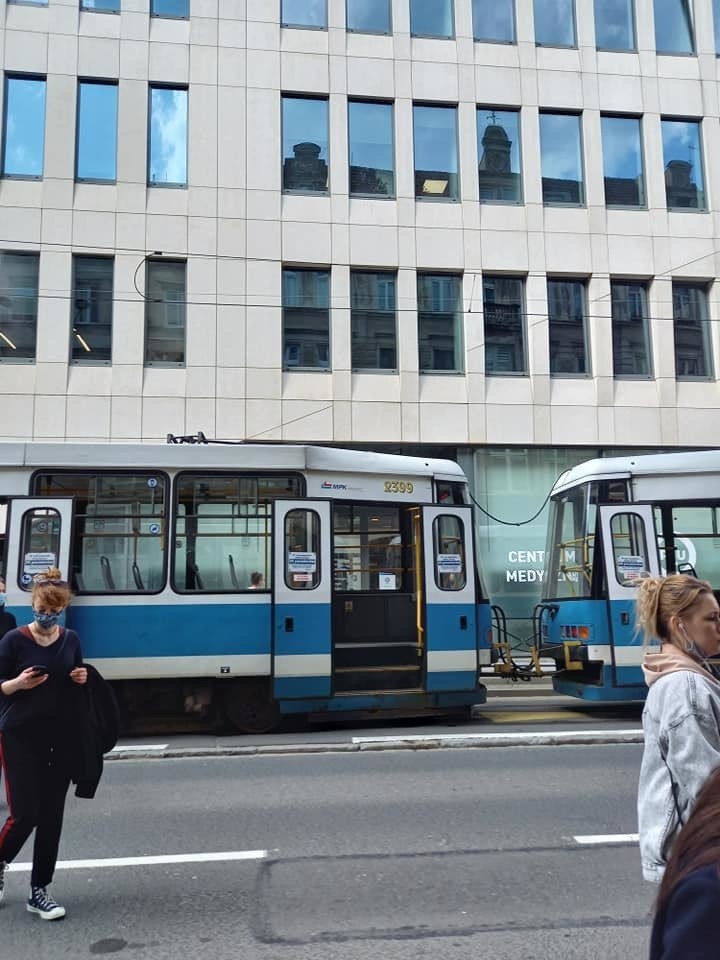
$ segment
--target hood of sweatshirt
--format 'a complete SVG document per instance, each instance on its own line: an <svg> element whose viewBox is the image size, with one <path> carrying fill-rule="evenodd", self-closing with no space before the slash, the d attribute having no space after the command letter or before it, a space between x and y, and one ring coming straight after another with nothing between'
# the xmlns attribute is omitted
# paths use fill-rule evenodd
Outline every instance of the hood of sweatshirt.
<svg viewBox="0 0 720 960"><path fill-rule="evenodd" d="M698 661L670 643L663 643L659 652L646 652L642 666L642 670L646 682L649 687L663 676L680 671L687 671L696 673L720 686L720 682Z"/></svg>

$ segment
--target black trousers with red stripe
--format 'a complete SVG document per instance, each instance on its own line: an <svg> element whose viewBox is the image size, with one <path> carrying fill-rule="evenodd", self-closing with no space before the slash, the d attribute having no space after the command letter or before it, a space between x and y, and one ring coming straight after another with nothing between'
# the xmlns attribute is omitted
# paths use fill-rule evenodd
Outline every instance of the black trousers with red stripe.
<svg viewBox="0 0 720 960"><path fill-rule="evenodd" d="M12 862L35 828L31 882L33 886L45 887L51 883L56 865L63 820L65 801L70 781L67 758L64 751L48 735L47 729L43 732L38 729L13 729L0 732L0 761L4 773L9 815L0 832L0 861Z"/></svg>

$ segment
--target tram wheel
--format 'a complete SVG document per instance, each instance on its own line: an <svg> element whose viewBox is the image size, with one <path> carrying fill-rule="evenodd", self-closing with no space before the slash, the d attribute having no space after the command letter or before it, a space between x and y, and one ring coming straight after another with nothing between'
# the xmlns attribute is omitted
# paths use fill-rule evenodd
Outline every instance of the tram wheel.
<svg viewBox="0 0 720 960"><path fill-rule="evenodd" d="M239 681L231 684L224 697L224 715L238 732L254 734L268 733L277 728L281 718L279 707L270 697L270 692L266 684Z"/></svg>

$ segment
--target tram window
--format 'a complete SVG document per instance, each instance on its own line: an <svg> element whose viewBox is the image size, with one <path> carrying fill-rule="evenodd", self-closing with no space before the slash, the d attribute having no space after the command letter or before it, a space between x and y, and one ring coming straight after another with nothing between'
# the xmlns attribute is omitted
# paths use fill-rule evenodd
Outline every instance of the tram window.
<svg viewBox="0 0 720 960"><path fill-rule="evenodd" d="M285 517L284 542L284 556L285 582L287 587L294 590L314 590L320 582L320 517L315 511L302 509L288 511Z"/></svg>
<svg viewBox="0 0 720 960"><path fill-rule="evenodd" d="M442 515L435 518L433 522L433 536L435 579L436 584L441 590L456 591L464 589L466 582L466 569L463 525L459 517L452 515Z"/></svg>
<svg viewBox="0 0 720 960"><path fill-rule="evenodd" d="M714 588L720 587L720 506L713 504L704 504L689 506L673 506L671 510L672 521L673 543L665 545L663 541L663 552L671 553L670 547L674 546L674 557L672 563L676 571L685 572L695 571L697 576L710 582Z"/></svg>
<svg viewBox="0 0 720 960"><path fill-rule="evenodd" d="M22 589L29 591L32 586L34 576L43 572L48 568L57 566L60 546L61 524L60 514L54 509L37 508L25 512L22 518L21 533L20 567L18 581Z"/></svg>
<svg viewBox="0 0 720 960"><path fill-rule="evenodd" d="M438 503L448 505L461 505L468 502L466 495L466 484L461 482L447 481L436 481L436 498Z"/></svg>
<svg viewBox="0 0 720 960"><path fill-rule="evenodd" d="M611 546L616 579L619 584L626 586L633 586L639 578L647 573L649 567L648 556L648 550L642 518L636 514L615 514L611 519L610 529L611 533Z"/></svg>
<svg viewBox="0 0 720 960"><path fill-rule="evenodd" d="M150 593L162 590L165 580L166 525L166 479L156 473L130 474L96 472L80 474L56 472L36 474L32 483L36 496L62 496L75 498L70 584L73 590L80 594L133 593Z"/></svg>
<svg viewBox="0 0 720 960"><path fill-rule="evenodd" d="M588 487L579 486L551 503L550 536L547 553L549 560L547 596L552 597L586 597L590 596L596 508L589 502Z"/></svg>
<svg viewBox="0 0 720 960"><path fill-rule="evenodd" d="M177 496L173 584L176 590L208 593L268 590L271 585L271 533L272 501L279 498L292 498L302 495L302 478L289 476L213 475L182 474L177 481Z"/></svg>
<svg viewBox="0 0 720 960"><path fill-rule="evenodd" d="M335 503L333 507L333 583L335 591L346 592L402 591L405 583L405 568L403 560L403 541L401 529L401 515L399 507L348 503Z"/></svg>
<svg viewBox="0 0 720 960"><path fill-rule="evenodd" d="M0 502L0 578L5 578L6 550L7 502Z"/></svg>

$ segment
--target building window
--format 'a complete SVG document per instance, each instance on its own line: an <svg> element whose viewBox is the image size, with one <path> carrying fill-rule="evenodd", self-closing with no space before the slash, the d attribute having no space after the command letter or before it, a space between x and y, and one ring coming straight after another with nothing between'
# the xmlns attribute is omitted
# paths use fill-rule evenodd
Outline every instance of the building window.
<svg viewBox="0 0 720 960"><path fill-rule="evenodd" d="M447 199L458 200L458 152L456 118L456 108L444 106L423 106L415 105L413 109L414 136L415 192L416 198Z"/></svg>
<svg viewBox="0 0 720 960"><path fill-rule="evenodd" d="M667 205L669 209L689 209L706 210L706 205L700 131L700 122L691 120L662 119L663 159L664 164Z"/></svg>
<svg viewBox="0 0 720 960"><path fill-rule="evenodd" d="M647 287L644 282L626 281L611 281L613 368L615 378L650 378L652 374L652 366L647 313Z"/></svg>
<svg viewBox="0 0 720 960"><path fill-rule="evenodd" d="M585 282L578 280L548 279L547 285L549 333L550 371L552 377L588 376L590 370L586 318L586 293Z"/></svg>
<svg viewBox="0 0 720 960"><path fill-rule="evenodd" d="M474 40L478 41L508 43L516 43L514 0L473 0L472 10L473 16L473 32Z"/></svg>
<svg viewBox="0 0 720 960"><path fill-rule="evenodd" d="M150 137L148 183L152 186L178 186L182 187L187 185L187 130L188 92L186 88L159 86L150 86Z"/></svg>
<svg viewBox="0 0 720 960"><path fill-rule="evenodd" d="M453 0L410 0L410 27L412 36L451 39L454 35Z"/></svg>
<svg viewBox="0 0 720 960"><path fill-rule="evenodd" d="M120 0L80 0L80 9L88 11L117 13L120 13Z"/></svg>
<svg viewBox="0 0 720 960"><path fill-rule="evenodd" d="M357 370L397 370L396 299L396 274L387 272L351 271L351 331L352 369Z"/></svg>
<svg viewBox="0 0 720 960"><path fill-rule="evenodd" d="M607 207L644 207L646 202L643 167L643 155L641 137L641 123L640 118L612 116L601 116L602 145L604 172L605 202Z"/></svg>
<svg viewBox="0 0 720 960"><path fill-rule="evenodd" d="M5 101L3 135L3 176L41 178L43 174L46 83L44 78L25 76L7 76L5 83Z"/></svg>
<svg viewBox="0 0 720 960"><path fill-rule="evenodd" d="M476 115L477 122L479 193L481 202L523 203L520 153L519 110L496 110L484 107L478 107Z"/></svg>
<svg viewBox="0 0 720 960"><path fill-rule="evenodd" d="M285 27L300 27L320 29L327 29L327 5L326 0L282 0L281 25Z"/></svg>
<svg viewBox="0 0 720 960"><path fill-rule="evenodd" d="M113 275L113 259L108 257L86 256L74 256L73 261L73 284L71 306L71 319L70 357L72 363L92 365L110 364L112 359Z"/></svg>
<svg viewBox="0 0 720 960"><path fill-rule="evenodd" d="M190 0L151 0L151 16L161 18L167 18L188 19L190 15Z"/></svg>
<svg viewBox="0 0 720 960"><path fill-rule="evenodd" d="M356 32L388 34L392 33L391 8L391 0L346 0L347 30Z"/></svg>
<svg viewBox="0 0 720 960"><path fill-rule="evenodd" d="M524 280L514 277L483 275L483 299L485 354L485 372L489 375L500 375L527 374L525 334Z"/></svg>
<svg viewBox="0 0 720 960"><path fill-rule="evenodd" d="M146 296L145 365L150 366L183 366L185 362L186 320L186 265L185 261L151 260L147 260Z"/></svg>
<svg viewBox="0 0 720 960"><path fill-rule="evenodd" d="M118 89L117 84L113 83L89 81L80 81L78 87L76 167L76 179L105 182L114 182L116 178L117 132L117 111Z"/></svg>
<svg viewBox="0 0 720 960"><path fill-rule="evenodd" d="M462 278L457 275L419 273L417 277L419 362L420 372L463 372L463 357L461 290Z"/></svg>
<svg viewBox="0 0 720 960"><path fill-rule="evenodd" d="M691 0L654 0L655 36L657 54L694 54L694 37L691 4Z"/></svg>
<svg viewBox="0 0 720 960"><path fill-rule="evenodd" d="M293 192L328 193L328 102L326 98L310 98L282 96L283 190Z"/></svg>
<svg viewBox="0 0 720 960"><path fill-rule="evenodd" d="M710 341L707 296L707 285L702 283L673 282L672 289L676 378L680 380L711 379L713 375Z"/></svg>
<svg viewBox="0 0 720 960"><path fill-rule="evenodd" d="M330 321L329 298L330 270L284 269L282 275L283 337L283 370L330 370Z"/></svg>
<svg viewBox="0 0 720 960"><path fill-rule="evenodd" d="M541 162L543 201L545 205L583 205L585 201L582 149L581 120L580 116L575 114L562 114L540 113Z"/></svg>
<svg viewBox="0 0 720 960"><path fill-rule="evenodd" d="M601 50L622 51L635 51L634 0L594 0L596 47Z"/></svg>
<svg viewBox="0 0 720 960"><path fill-rule="evenodd" d="M535 41L538 45L572 47L576 46L574 0L534 0Z"/></svg>
<svg viewBox="0 0 720 960"><path fill-rule="evenodd" d="M348 105L349 151L350 168L349 173L350 195L390 197L395 196L394 164L393 105L387 103L350 101Z"/></svg>
<svg viewBox="0 0 720 960"><path fill-rule="evenodd" d="M39 255L0 252L0 361L31 361L35 360L38 302L38 289Z"/></svg>

